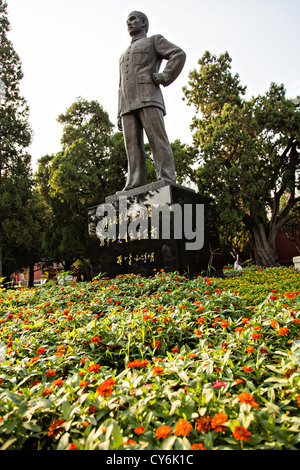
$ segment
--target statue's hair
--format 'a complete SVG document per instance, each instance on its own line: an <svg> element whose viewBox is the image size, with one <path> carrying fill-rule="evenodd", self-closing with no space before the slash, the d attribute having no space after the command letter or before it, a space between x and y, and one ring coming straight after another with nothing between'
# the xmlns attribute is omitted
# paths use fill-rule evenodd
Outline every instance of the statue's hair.
<svg viewBox="0 0 300 470"><path fill-rule="evenodd" d="M130 13L135 13L139 18L140 20L144 21L145 25L145 30L147 34L149 27L149 22L148 17L143 13L138 11L134 11Z"/></svg>

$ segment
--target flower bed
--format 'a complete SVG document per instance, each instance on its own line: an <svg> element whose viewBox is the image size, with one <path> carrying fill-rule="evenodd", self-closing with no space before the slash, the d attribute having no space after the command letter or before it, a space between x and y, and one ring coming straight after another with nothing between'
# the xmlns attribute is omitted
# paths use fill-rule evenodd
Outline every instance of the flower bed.
<svg viewBox="0 0 300 470"><path fill-rule="evenodd" d="M246 271L239 277L221 280L198 277L191 280L176 274L157 273L149 279L134 275L123 276L113 279L98 278L90 283L67 284L63 286L49 284L39 288L1 292L0 339L0 448L5 449L136 449L140 450L167 449L205 450L216 449L299 449L300 435L300 345L299 341L300 273L288 267Z"/></svg>

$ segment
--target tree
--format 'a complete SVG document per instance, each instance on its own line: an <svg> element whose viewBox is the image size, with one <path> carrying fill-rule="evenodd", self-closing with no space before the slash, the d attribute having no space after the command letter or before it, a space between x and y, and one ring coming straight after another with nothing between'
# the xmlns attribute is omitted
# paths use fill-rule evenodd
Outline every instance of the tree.
<svg viewBox="0 0 300 470"><path fill-rule="evenodd" d="M200 192L210 195L215 198L223 234L234 237L243 225L252 236L256 264L267 266L274 265L278 262L275 243L276 234L283 225L296 218L300 200L298 192L300 188L299 174L300 124L300 114L292 100L286 99L284 86L271 83L269 90L262 96L252 97L249 101L244 98L246 88L240 84L239 75L231 73L231 58L227 52L217 57L207 51L199 61L200 69L191 71L189 75L189 87L184 87L184 94L188 105L194 105L197 113L192 123L194 145L201 151L202 164L197 171L198 187ZM281 203L287 195L286 204Z"/></svg>
<svg viewBox="0 0 300 470"><path fill-rule="evenodd" d="M198 152L195 147L184 144L178 139L173 142L171 142L171 146L173 154L175 164L176 172L176 180L178 184L186 185L197 182L196 177L195 164L198 160ZM157 181L157 177L154 163L150 146L147 142L145 145L146 161L146 184L151 183Z"/></svg>
<svg viewBox="0 0 300 470"><path fill-rule="evenodd" d="M31 166L31 156L24 150L29 146L31 139L31 131L28 121L29 110L25 100L20 93L19 84L23 76L20 58L15 51L11 42L7 36L10 26L7 14L7 4L4 0L0 0L0 77L1 91L0 114L0 277L8 272L3 266L3 244L12 243L22 234L13 232L12 222L17 220L24 210L24 206L30 197L32 181Z"/></svg>
<svg viewBox="0 0 300 470"><path fill-rule="evenodd" d="M47 207L47 222L44 237L44 246L49 255L57 261L62 262L67 270L78 259L88 258L87 208L103 203L106 196L113 194L124 187L127 162L122 132L113 133L113 125L110 121L108 115L97 101L89 101L79 98L65 112L58 117L58 121L64 125L62 137L62 150L55 155L45 155L39 161L38 171L35 176L39 188Z"/></svg>

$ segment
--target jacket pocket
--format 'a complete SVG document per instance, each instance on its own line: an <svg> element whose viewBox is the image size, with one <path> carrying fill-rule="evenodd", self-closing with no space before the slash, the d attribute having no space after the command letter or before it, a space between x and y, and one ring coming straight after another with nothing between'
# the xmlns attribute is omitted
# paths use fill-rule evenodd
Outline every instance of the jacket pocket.
<svg viewBox="0 0 300 470"><path fill-rule="evenodd" d="M153 101L160 103L162 103L163 102L160 87L155 84L154 83L150 75L138 75L137 79L138 79L139 88L140 96L142 102Z"/></svg>
<svg viewBox="0 0 300 470"><path fill-rule="evenodd" d="M150 59L150 55L148 51L135 51L137 52L133 52L133 63L135 64L144 65L148 64Z"/></svg>

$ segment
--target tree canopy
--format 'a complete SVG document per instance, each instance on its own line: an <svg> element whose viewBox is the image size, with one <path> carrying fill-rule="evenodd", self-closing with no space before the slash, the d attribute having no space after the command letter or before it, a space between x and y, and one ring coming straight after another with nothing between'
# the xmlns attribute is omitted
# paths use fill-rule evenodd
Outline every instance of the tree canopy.
<svg viewBox="0 0 300 470"><path fill-rule="evenodd" d="M19 85L23 75L21 61L8 37L10 26L7 14L7 5L5 1L0 0L0 78L1 88L0 111L0 276L10 274L11 254L16 244L25 243L24 231L30 224L29 220L24 225L24 218L27 204L31 197L32 180L31 157L26 150L31 141L32 133L28 120L29 110L25 98L21 95ZM15 252L14 257L15 266L21 264L17 261ZM23 224L19 221L23 219Z"/></svg>
<svg viewBox="0 0 300 470"><path fill-rule="evenodd" d="M96 100L88 101L79 97L66 111L58 117L58 122L64 125L61 142L62 150L54 155L46 155L40 158L36 179L41 194L47 206L47 222L44 237L44 247L49 256L58 261L62 261L67 269L75 260L88 257L87 211L89 207L102 203L107 195L113 194L124 187L127 167L127 161L122 132L113 133L113 126L107 113Z"/></svg>
<svg viewBox="0 0 300 470"><path fill-rule="evenodd" d="M199 61L200 69L189 72L189 84L183 89L188 105L194 105L196 110L191 126L195 146L200 152L201 164L197 170L197 182L199 191L215 198L223 234L232 238L238 233L241 226L245 227L252 236L256 263L268 266L277 264L275 241L277 231L285 224L298 216L300 181L299 177L300 161L299 157L300 143L300 113L293 101L287 98L284 86L271 83L268 91L263 95L245 99L246 87L241 85L238 74L233 75L231 69L232 60L227 52L217 57L206 51Z"/></svg>

